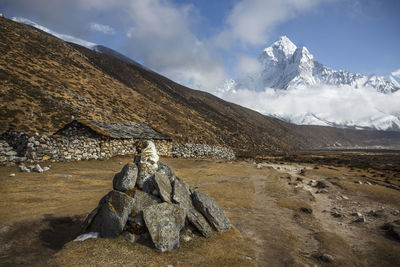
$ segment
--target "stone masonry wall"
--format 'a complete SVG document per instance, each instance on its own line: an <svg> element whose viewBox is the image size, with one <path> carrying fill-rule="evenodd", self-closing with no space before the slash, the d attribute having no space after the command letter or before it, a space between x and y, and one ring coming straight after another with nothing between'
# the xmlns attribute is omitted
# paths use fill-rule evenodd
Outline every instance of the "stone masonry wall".
<svg viewBox="0 0 400 267"><path fill-rule="evenodd" d="M172 147L172 157L195 158L206 158L223 159L227 159L231 160L235 159L235 155L232 149L224 147L216 146L212 146L205 144L192 144L189 143L185 144L174 144Z"/></svg>
<svg viewBox="0 0 400 267"><path fill-rule="evenodd" d="M22 133L12 132L8 132L0 136L0 164L9 164L28 161L29 162L37 162L50 160L53 161L67 161L93 159L106 159L114 156L123 155L131 155L136 153L136 149L135 145L138 140L132 139L114 139L104 140L95 138L70 136L68 137L49 137L45 135L36 135L30 137ZM172 142L164 140L154 140L158 152L160 156L168 156L190 158L219 158L234 159L234 154L232 150L227 148L198 144L178 144L172 145Z"/></svg>

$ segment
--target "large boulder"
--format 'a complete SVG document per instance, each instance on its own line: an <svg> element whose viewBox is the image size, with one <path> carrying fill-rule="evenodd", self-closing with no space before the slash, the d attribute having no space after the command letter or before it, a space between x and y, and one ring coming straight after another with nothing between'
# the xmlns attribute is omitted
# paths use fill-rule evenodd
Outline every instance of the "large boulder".
<svg viewBox="0 0 400 267"><path fill-rule="evenodd" d="M110 238L115 238L121 234L128 219L128 217L135 202L133 198L124 193L114 190L113 190L101 199L97 208L91 212L83 223L83 227L85 231L89 230L91 232L99 232L101 237Z"/></svg>
<svg viewBox="0 0 400 267"><path fill-rule="evenodd" d="M224 232L230 229L231 224L228 218L222 209L207 195L199 191L194 191L192 194L193 203L196 209L202 213L216 230L220 232Z"/></svg>
<svg viewBox="0 0 400 267"><path fill-rule="evenodd" d="M185 219L185 214L184 210L175 204L163 203L161 204L153 205L143 210L144 220L153 242L156 248L162 251L162 252L174 249L179 247L180 232L184 225Z"/></svg>
<svg viewBox="0 0 400 267"><path fill-rule="evenodd" d="M138 174L138 169L136 165L131 163L128 163L123 167L121 171L114 176L113 182L113 186L114 190L120 191L122 192L133 189L135 187Z"/></svg>
<svg viewBox="0 0 400 267"><path fill-rule="evenodd" d="M174 184L173 201L179 205L180 207L184 209L187 215L187 218L190 223L197 228L197 229L203 236L207 237L211 237L213 233L212 229L209 224L201 213L194 208L192 201L189 186L184 182L178 178L175 178Z"/></svg>

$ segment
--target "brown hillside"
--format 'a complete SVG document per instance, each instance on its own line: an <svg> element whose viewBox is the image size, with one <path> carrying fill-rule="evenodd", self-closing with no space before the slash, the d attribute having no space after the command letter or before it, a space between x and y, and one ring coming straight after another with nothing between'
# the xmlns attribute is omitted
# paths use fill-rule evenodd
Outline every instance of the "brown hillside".
<svg viewBox="0 0 400 267"><path fill-rule="evenodd" d="M298 149L320 148L337 143L341 145L400 145L400 133L371 132L344 130L327 127L295 126L225 101L207 93L186 88L160 75L137 66L127 64L116 58L67 43L61 40L5 18L0 18L0 100L0 133L11 127L27 132L53 133L71 120L71 116L102 121L133 123L144 122L163 134L173 137L174 142L190 142L215 144L234 147L235 151L244 154L252 153L261 154Z"/></svg>

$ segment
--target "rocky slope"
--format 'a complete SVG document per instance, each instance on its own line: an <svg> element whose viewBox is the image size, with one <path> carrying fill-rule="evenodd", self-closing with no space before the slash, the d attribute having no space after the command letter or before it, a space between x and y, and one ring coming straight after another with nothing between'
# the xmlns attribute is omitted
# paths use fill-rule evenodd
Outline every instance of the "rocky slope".
<svg viewBox="0 0 400 267"><path fill-rule="evenodd" d="M0 51L2 55L0 59L0 100L0 132L12 127L17 130L31 133L36 132L49 134L53 133L74 118L83 118L103 121L125 123L145 123L163 134L170 136L174 142L205 143L232 147L238 155L249 155L333 146L360 146L381 145L400 146L400 134L364 131L351 131L325 127L303 127L290 124L225 101L207 93L189 89L138 65L129 64L114 57L76 45L72 45L50 35L4 18L0 18Z"/></svg>

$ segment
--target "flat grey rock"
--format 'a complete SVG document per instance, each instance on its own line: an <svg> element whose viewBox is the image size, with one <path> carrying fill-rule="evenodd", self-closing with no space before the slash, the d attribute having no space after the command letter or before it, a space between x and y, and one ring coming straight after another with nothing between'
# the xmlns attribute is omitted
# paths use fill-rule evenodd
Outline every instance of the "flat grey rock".
<svg viewBox="0 0 400 267"><path fill-rule="evenodd" d="M119 191L114 190L109 192L106 196L101 199L98 206L95 210L91 212L87 218L84 223L84 227L92 232L99 232L101 237L110 238L115 238L121 234L127 221L132 208L134 203L135 202L133 198Z"/></svg>
<svg viewBox="0 0 400 267"><path fill-rule="evenodd" d="M172 186L170 180L166 174L160 172L156 172L154 179L156 189L162 200L165 202L171 203Z"/></svg>
<svg viewBox="0 0 400 267"><path fill-rule="evenodd" d="M114 176L113 182L113 186L114 190L120 191L122 192L133 189L135 187L137 178L138 176L138 169L136 165L131 163L128 163L123 167L121 171Z"/></svg>
<svg viewBox="0 0 400 267"><path fill-rule="evenodd" d="M162 252L171 250L179 247L180 232L184 225L185 219L185 211L176 204L162 203L161 204L153 205L143 210L144 219L152 240L156 248L162 251Z"/></svg>
<svg viewBox="0 0 400 267"><path fill-rule="evenodd" d="M193 203L195 208L203 214L208 221L216 230L220 232L224 232L230 229L231 224L228 218L222 209L207 195L203 193L198 191L194 191L192 195Z"/></svg>
<svg viewBox="0 0 400 267"><path fill-rule="evenodd" d="M175 175L173 171L168 165L164 163L159 161L158 164L158 166L157 173L161 174L169 178L171 184L173 183L175 179Z"/></svg>
<svg viewBox="0 0 400 267"><path fill-rule="evenodd" d="M143 211L144 209L162 202L161 199L150 194L137 189L135 194L134 201L135 199L129 218L130 223L135 223L141 226L145 225L144 224L143 215Z"/></svg>
<svg viewBox="0 0 400 267"><path fill-rule="evenodd" d="M193 208L187 211L187 218L190 223L205 237L210 237L213 235L213 231L210 225L205 218L200 212Z"/></svg>
<svg viewBox="0 0 400 267"><path fill-rule="evenodd" d="M188 185L184 182L178 178L176 178L174 184L173 201L185 210L187 214L187 218L190 223L197 228L202 235L206 237L212 237L213 231L211 227L207 221L201 213L195 209L193 205L190 191Z"/></svg>

